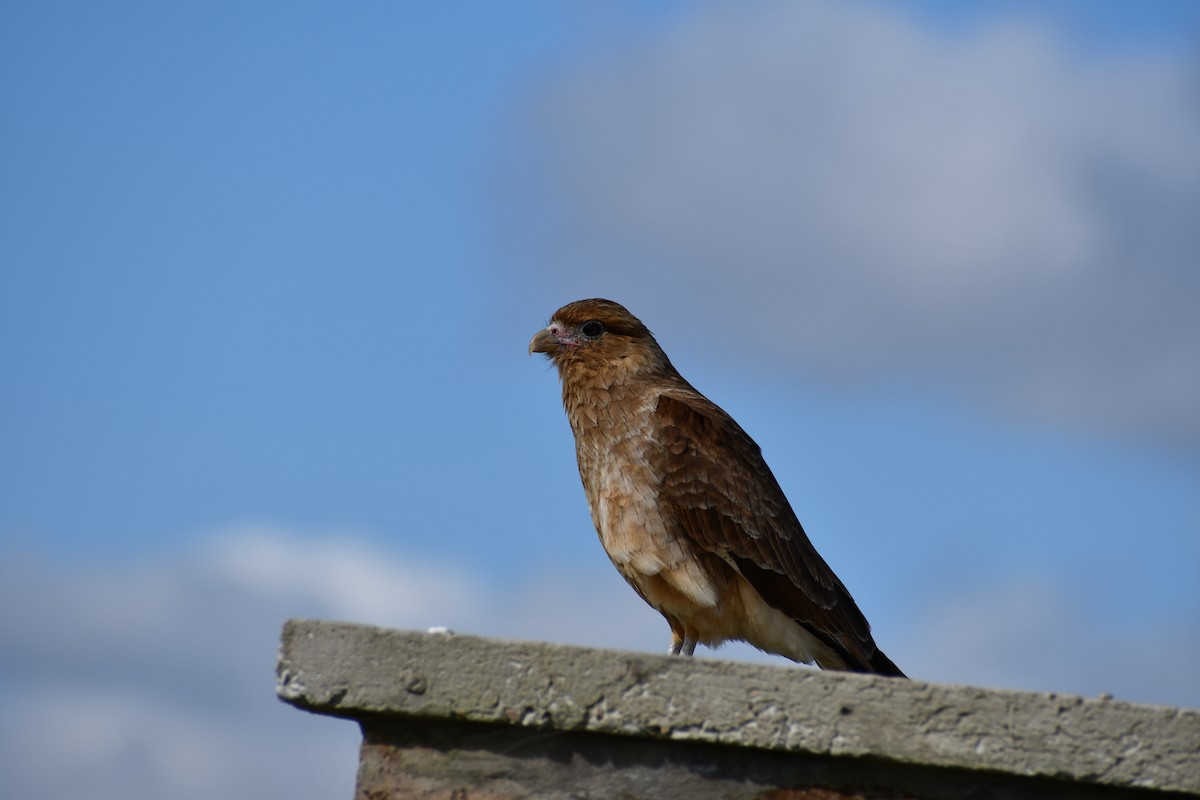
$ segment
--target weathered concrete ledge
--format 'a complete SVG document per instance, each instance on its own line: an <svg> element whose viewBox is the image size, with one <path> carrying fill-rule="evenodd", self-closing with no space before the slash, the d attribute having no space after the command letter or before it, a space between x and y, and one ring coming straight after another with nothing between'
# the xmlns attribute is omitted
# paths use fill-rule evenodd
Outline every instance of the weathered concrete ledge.
<svg viewBox="0 0 1200 800"><path fill-rule="evenodd" d="M468 762L447 754L534 746L555 731L586 750L590 741L624 749L619 759L610 748L605 759L547 754L560 784L576 768L616 770L637 767L640 782L656 767L674 769L681 797L704 797L687 783L730 752L744 775L737 778L760 794L725 793L719 796L804 797L891 797L881 787L910 796L1046 796L1159 797L1200 794L1200 711L1133 704L1106 699L983 689L709 659L691 659L536 643L499 641L469 636L404 632L343 623L291 620L284 626L277 672L279 698L305 710L360 720L365 738L358 796L389 796L377 786L367 792L364 780L404 785L411 796L439 796L433 787L447 785L446 770L464 769L463 781L507 775L483 795L499 797L566 796L525 786L494 762ZM798 794L788 766L803 763L817 784L854 784L856 794ZM707 743L702 757L660 746L650 765L631 763L653 744ZM370 748L422 748L424 735L437 753L390 759L385 751L370 751L384 761L369 763ZM424 795L397 777L396 770L423 774ZM761 762L761 780L745 764ZM590 797L621 796L594 790ZM640 796L669 795L648 789Z"/></svg>

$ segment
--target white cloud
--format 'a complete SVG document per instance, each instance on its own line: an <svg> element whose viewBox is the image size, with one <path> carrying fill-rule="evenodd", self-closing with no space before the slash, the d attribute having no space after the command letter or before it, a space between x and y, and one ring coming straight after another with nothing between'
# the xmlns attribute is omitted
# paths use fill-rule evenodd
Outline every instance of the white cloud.
<svg viewBox="0 0 1200 800"><path fill-rule="evenodd" d="M323 616L354 606L355 588L348 587L340 604L335 593L304 590L305 571L296 569L293 582L252 581L235 556L263 544L263 531L222 535L208 551L139 564L56 566L8 552L0 561L0 602L8 611L0 620L0 695L7 711L0 725L0 793L29 799L70 797L179 799L276 795L320 798L348 790L353 784L358 733L352 724L315 717L301 719L274 698L274 662L281 622L292 614ZM307 541L275 531L276 541L303 552ZM444 600L456 601L451 588Z"/></svg>
<svg viewBox="0 0 1200 800"><path fill-rule="evenodd" d="M994 26L967 37L926 31L889 6L867 4L781 2L701 7L659 38L567 74L545 96L535 121L540 161L551 175L557 216L573 220L543 276L564 297L602 285L636 298L652 327L673 324L676 338L723 344L801 369L853 376L917 375L1015 409L1200 442L1200 371L1188 368L1200 352L1200 275L1193 264L1200 247L1200 109L1195 71L1182 56L1083 56L1032 21ZM712 310L719 303L721 330L711 330Z"/></svg>
<svg viewBox="0 0 1200 800"><path fill-rule="evenodd" d="M454 619L481 605L477 583L459 570L443 565L411 564L380 552L353 535L302 541L275 527L246 526L225 532L218 541L211 556L216 570L242 587L277 596L303 596L313 599L335 617L382 625L427 627L438 623L438 618Z"/></svg>
<svg viewBox="0 0 1200 800"><path fill-rule="evenodd" d="M1167 705L1200 706L1200 690L1189 668L1200 656L1200 618L1183 614L1172 620L1160 614L1133 624L1082 607L1052 582L1035 578L1013 578L1007 583L979 588L946 600L933 608L903 645L911 671L930 680L1004 688L1095 695L1108 692L1121 699Z"/></svg>
<svg viewBox="0 0 1200 800"><path fill-rule="evenodd" d="M574 574L552 568L497 586L451 564L400 557L358 535L330 532L306 535L262 524L234 526L212 534L198 550L154 561L63 566L9 551L0 560L0 700L7 711L0 719L0 794L34 800L63 797L187 799L206 797L327 797L352 790L359 733L352 723L302 714L274 699L273 672L280 627L288 617L333 618L418 630L442 624L460 632L656 650L666 647L666 627L612 573Z"/></svg>
<svg viewBox="0 0 1200 800"><path fill-rule="evenodd" d="M2 691L7 717L0 724L0 762L5 795L32 800L79 796L100 800L136 798L186 799L278 796L325 798L348 792L353 783L358 731L345 722L317 718L297 719L293 710L266 706L273 701L265 686L260 709L243 705L236 713L224 710L219 702L215 711L182 687L167 695L132 688L32 680L19 674L19 682Z"/></svg>
<svg viewBox="0 0 1200 800"><path fill-rule="evenodd" d="M0 724L0 783L11 797L171 798L288 796L317 798L352 791L359 731L348 722L307 716L278 702L273 695L274 663L281 623L290 616L349 619L401 627L424 627L449 618L453 623L471 619L483 602L472 575L439 564L407 562L366 543L363 538L343 535L304 536L268 526L240 526L215 534L201 550L147 563L63 567L12 554L0 559L0 603L7 611L0 619L0 696L7 710Z"/></svg>

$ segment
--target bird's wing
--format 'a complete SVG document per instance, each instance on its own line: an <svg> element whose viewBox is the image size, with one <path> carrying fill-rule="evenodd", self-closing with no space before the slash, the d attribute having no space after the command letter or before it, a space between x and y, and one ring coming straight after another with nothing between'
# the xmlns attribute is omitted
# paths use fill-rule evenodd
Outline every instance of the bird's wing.
<svg viewBox="0 0 1200 800"><path fill-rule="evenodd" d="M839 579L813 547L755 443L727 413L690 388L661 394L656 411L663 486L660 496L673 511L681 533L705 550L715 553L740 572L768 604L796 620L824 642L858 662L868 663L876 650L867 621Z"/></svg>

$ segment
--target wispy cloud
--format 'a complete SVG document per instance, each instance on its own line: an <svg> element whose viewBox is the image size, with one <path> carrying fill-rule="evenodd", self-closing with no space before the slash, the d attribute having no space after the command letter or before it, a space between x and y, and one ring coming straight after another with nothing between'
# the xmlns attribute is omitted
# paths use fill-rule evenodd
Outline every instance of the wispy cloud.
<svg viewBox="0 0 1200 800"><path fill-rule="evenodd" d="M57 565L9 552L0 561L0 602L7 611L0 620L0 694L8 711L0 722L0 783L6 796L47 799L68 796L104 798L152 798L251 797L283 793L297 797L327 797L347 790L354 778L357 731L350 725L320 718L302 719L273 699L273 668L280 624L289 615L334 616L345 610L396 614L402 624L413 620L389 597L377 609L351 603L357 590L351 579L340 589L303 587L310 574L301 555L282 561L286 579L262 579L238 557L273 542L296 554L329 555L328 545L281 531L244 529L220 535L209 549L141 563ZM390 560L349 541L338 555L348 560L361 555L364 569ZM409 571L401 569L393 575L402 581Z"/></svg>
<svg viewBox="0 0 1200 800"><path fill-rule="evenodd" d="M454 566L411 562L382 553L354 534L332 535L302 541L284 530L262 525L248 525L222 532L210 555L213 570L246 590L282 598L299 598L317 605L335 617L378 625L428 627L461 618L483 606L483 591L478 581Z"/></svg>
<svg viewBox="0 0 1200 800"><path fill-rule="evenodd" d="M928 31L883 4L778 3L704 7L645 44L566 74L544 96L532 124L556 205L573 266L542 276L568 294L600 280L634 287L660 318L800 370L843 376L916 378L1019 412L1200 443L1200 371L1193 368L1200 350L1200 274L1193 265L1200 246L1200 111L1195 65L1182 54L1082 54L1031 19L958 35ZM714 304L720 304L720 335L707 333Z"/></svg>
<svg viewBox="0 0 1200 800"><path fill-rule="evenodd" d="M657 650L665 635L652 611L643 607L615 574L583 575L570 582L553 569L498 586L450 563L404 558L370 543L367 537L344 532L301 533L271 525L240 525L213 533L200 548L154 561L64 566L9 551L0 561L0 697L7 711L0 720L0 794L34 800L71 796L174 799L275 796L325 798L349 791L354 779L358 730L344 721L304 716L274 699L273 670L281 623L292 616L341 619L416 630L443 624L461 632Z"/></svg>
<svg viewBox="0 0 1200 800"><path fill-rule="evenodd" d="M928 610L928 615L904 646L912 656L913 667L932 680L961 683L967 675L971 683L992 687L1047 691L1064 691L1093 696L1107 691L1122 699L1161 704L1200 707L1200 688L1185 666L1195 664L1200 655L1200 610L1129 624L1084 607L1054 583L1043 578L1013 578L1003 584L976 588Z"/></svg>

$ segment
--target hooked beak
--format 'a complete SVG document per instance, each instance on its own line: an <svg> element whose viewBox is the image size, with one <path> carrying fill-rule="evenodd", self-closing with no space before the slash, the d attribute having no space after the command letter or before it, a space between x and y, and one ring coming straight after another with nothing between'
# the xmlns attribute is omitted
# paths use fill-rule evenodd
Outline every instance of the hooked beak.
<svg viewBox="0 0 1200 800"><path fill-rule="evenodd" d="M538 352L553 356L558 353L565 347L574 347L579 345L578 341L569 334L556 322L535 334L529 345L529 355Z"/></svg>
<svg viewBox="0 0 1200 800"><path fill-rule="evenodd" d="M547 329L542 329L530 340L528 352L531 356L534 353L553 353L560 347L560 340Z"/></svg>

